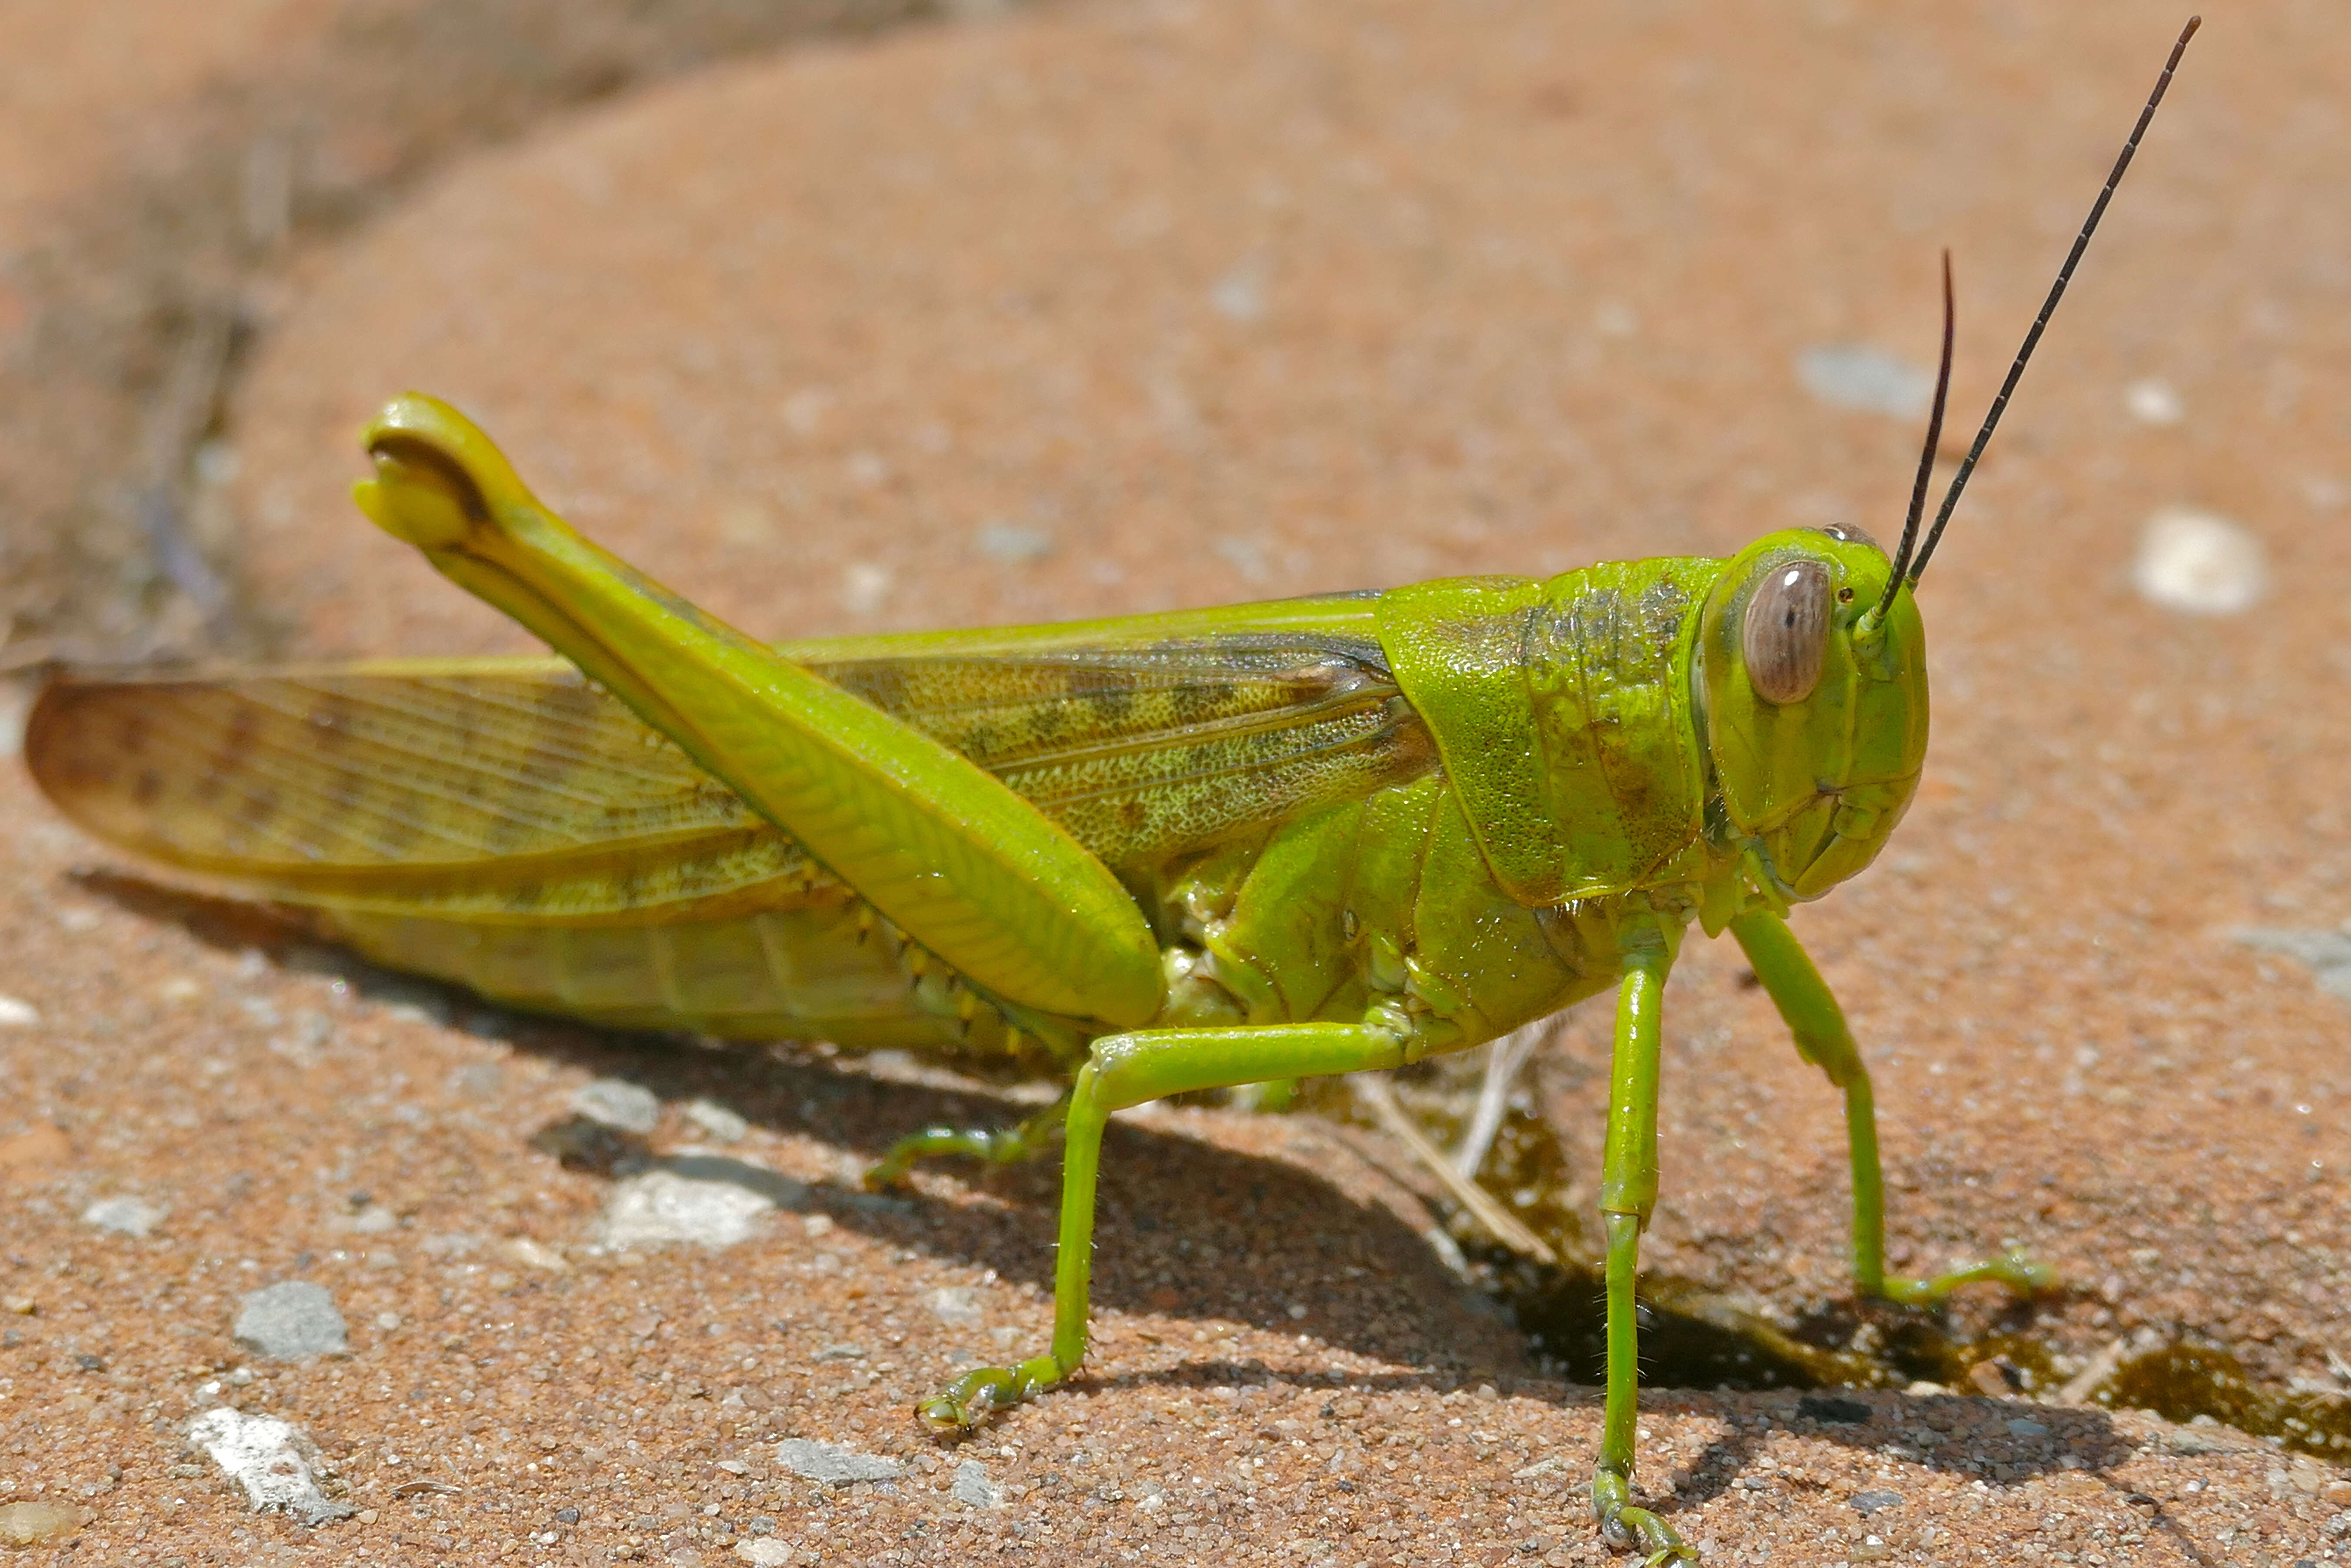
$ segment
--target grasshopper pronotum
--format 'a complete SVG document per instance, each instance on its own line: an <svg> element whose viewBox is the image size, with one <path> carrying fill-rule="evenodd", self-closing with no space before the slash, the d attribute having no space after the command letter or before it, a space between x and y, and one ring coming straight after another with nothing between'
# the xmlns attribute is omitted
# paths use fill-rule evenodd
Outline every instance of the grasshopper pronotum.
<svg viewBox="0 0 2351 1568"><path fill-rule="evenodd" d="M1864 1293L1916 1304L1977 1280L2030 1291L2048 1271L2013 1256L1923 1281L1887 1277L1870 1082L1839 1009L1783 917L1867 865L1899 821L1919 779L1928 725L1918 580L2198 23L2190 19L1923 539L1921 526L1952 363L1952 291L1945 257L1942 368L1907 517L1892 559L1855 528L1774 532L1731 557L1598 564L1549 580L1447 580L1388 591L1050 627L760 645L582 539L535 499L481 432L437 401L401 397L369 426L361 508L447 575L544 638L567 659L423 662L53 682L31 715L25 751L41 788L83 826L140 853L302 906L369 956L521 1007L601 1021L1019 1059L1070 1081L1052 1110L1009 1132L933 1130L901 1141L874 1173L887 1181L926 1155L1013 1160L1065 1142L1055 1327L1043 1354L961 1376L919 1407L934 1428L958 1430L1071 1376L1085 1355L1095 1164L1112 1111L1183 1092L1396 1066L1479 1043L1612 987L1619 996L1602 1199L1607 1249L1608 1390L1592 1502L1604 1537L1655 1562L1694 1555L1662 1517L1633 1502L1637 1244L1655 1197L1660 990L1687 927L1734 934L1810 1060L1845 1093L1851 1147L1855 1281Z"/></svg>

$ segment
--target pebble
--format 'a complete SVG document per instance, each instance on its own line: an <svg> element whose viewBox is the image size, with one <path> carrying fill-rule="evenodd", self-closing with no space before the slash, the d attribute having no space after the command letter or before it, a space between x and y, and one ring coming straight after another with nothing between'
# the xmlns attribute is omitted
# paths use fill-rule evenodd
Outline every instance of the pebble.
<svg viewBox="0 0 2351 1568"><path fill-rule="evenodd" d="M147 1238L165 1216L165 1209L131 1196L119 1195L92 1202L81 1214L83 1222L103 1231L138 1239Z"/></svg>
<svg viewBox="0 0 2351 1568"><path fill-rule="evenodd" d="M2239 525L2220 516L2185 507L2170 507L2156 513L2146 524L2133 573L2134 584L2144 598L2158 605L2193 614L2220 616L2240 613L2260 600L2267 585L2266 557L2260 541Z"/></svg>
<svg viewBox="0 0 2351 1568"><path fill-rule="evenodd" d="M1042 529L1005 523L984 524L975 531L975 544L978 552L991 559L1015 565L1030 563L1050 557L1055 547L1054 537Z"/></svg>
<svg viewBox="0 0 2351 1568"><path fill-rule="evenodd" d="M0 993L0 1028L26 1028L37 1026L40 1023L40 1013L29 1004L12 996Z"/></svg>
<svg viewBox="0 0 2351 1568"><path fill-rule="evenodd" d="M1265 282L1261 265L1251 259L1238 266L1211 286L1207 297L1212 307L1220 314L1236 322L1252 323L1262 319L1266 314Z"/></svg>
<svg viewBox="0 0 2351 1568"><path fill-rule="evenodd" d="M571 1266L562 1253L545 1244L528 1237L516 1237L507 1241L505 1250L509 1257L527 1267L555 1273L568 1272Z"/></svg>
<svg viewBox="0 0 2351 1568"><path fill-rule="evenodd" d="M622 1131L649 1135L658 1124L661 1106L659 1098L646 1087L623 1080L605 1077L590 1082L575 1091L570 1099L571 1108L580 1115Z"/></svg>
<svg viewBox="0 0 2351 1568"><path fill-rule="evenodd" d="M853 562L844 569L838 598L842 608L853 614L871 614L880 608L893 584L893 575L886 568L869 562Z"/></svg>
<svg viewBox="0 0 2351 1568"><path fill-rule="evenodd" d="M356 1212L337 1218L334 1223L336 1228L352 1234L371 1235L383 1234L398 1228L398 1217L392 1210L381 1205L371 1203L362 1206Z"/></svg>
<svg viewBox="0 0 2351 1568"><path fill-rule="evenodd" d="M760 1537L737 1542L733 1549L735 1555L758 1568L789 1568L795 1559L795 1550L792 1544L769 1538Z"/></svg>
<svg viewBox="0 0 2351 1568"><path fill-rule="evenodd" d="M1875 346L1863 343L1811 346L1799 354L1794 366L1800 382L1820 401L1835 407L1907 418L1923 418L1931 404L1935 377L1929 372Z"/></svg>
<svg viewBox="0 0 2351 1568"><path fill-rule="evenodd" d="M69 1505L42 1500L24 1500L0 1506L0 1543L21 1547L59 1541L78 1530L84 1521L82 1511Z"/></svg>
<svg viewBox="0 0 2351 1568"><path fill-rule="evenodd" d="M1004 1495L1002 1488L991 1480L984 1465L977 1460L967 1460L958 1465L952 1486L952 1494L956 1500L972 1507L992 1509L1001 1506Z"/></svg>
<svg viewBox="0 0 2351 1568"><path fill-rule="evenodd" d="M863 1454L831 1443L791 1437L778 1442L776 1450L777 1461L798 1476L830 1484L844 1484L854 1481L877 1481L897 1478L903 1471L896 1462L884 1458Z"/></svg>
<svg viewBox="0 0 2351 1568"><path fill-rule="evenodd" d="M1876 1489L1858 1492L1850 1499L1850 1506L1865 1517L1873 1515L1878 1511L1897 1506L1904 1501L1902 1494L1892 1490Z"/></svg>
<svg viewBox="0 0 2351 1568"><path fill-rule="evenodd" d="M958 1327L977 1327L982 1324L985 1315L977 1288L968 1286L947 1286L932 1291L927 1301L931 1311L943 1322Z"/></svg>
<svg viewBox="0 0 2351 1568"><path fill-rule="evenodd" d="M192 1424L189 1437L244 1490L255 1511L283 1511L314 1526L351 1516L351 1506L328 1498L319 1485L306 1453L309 1444L297 1428L282 1419L223 1407L206 1412Z"/></svg>
<svg viewBox="0 0 2351 1568"><path fill-rule="evenodd" d="M2125 391L2125 404L2128 413L2141 423L2160 426L2177 425L2185 419L2184 406L2178 392L2168 382L2158 378L2145 378L2129 382Z"/></svg>
<svg viewBox="0 0 2351 1568"><path fill-rule="evenodd" d="M310 1281L288 1281L245 1295L233 1333L239 1345L277 1359L291 1360L323 1354L342 1354L348 1352L347 1327L328 1290Z"/></svg>
<svg viewBox="0 0 2351 1568"><path fill-rule="evenodd" d="M686 1105L684 1113L705 1134L720 1143L729 1144L740 1141L749 1134L749 1124L743 1115L726 1106L706 1099L698 1099Z"/></svg>
<svg viewBox="0 0 2351 1568"><path fill-rule="evenodd" d="M663 1167L629 1176L613 1184L597 1228L597 1239L606 1246L619 1248L683 1241L720 1249L737 1244L753 1236L760 1220L778 1205L775 1195L731 1179L702 1179ZM710 1160L697 1163L710 1165L739 1163Z"/></svg>
<svg viewBox="0 0 2351 1568"><path fill-rule="evenodd" d="M2342 999L2351 1002L2351 934L2332 930L2251 929L2233 932L2235 941L2256 949L2284 954L2309 967L2322 989Z"/></svg>

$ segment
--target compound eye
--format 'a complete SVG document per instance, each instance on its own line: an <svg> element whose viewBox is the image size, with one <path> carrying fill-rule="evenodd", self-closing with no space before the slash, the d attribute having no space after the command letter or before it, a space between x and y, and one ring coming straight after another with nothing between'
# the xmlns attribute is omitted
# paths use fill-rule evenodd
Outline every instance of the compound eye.
<svg viewBox="0 0 2351 1568"><path fill-rule="evenodd" d="M1822 677L1832 598L1828 568L1819 561L1801 560L1773 568L1748 602L1743 627L1743 650L1748 675L1754 690L1767 701L1782 706L1802 702L1812 694Z"/></svg>

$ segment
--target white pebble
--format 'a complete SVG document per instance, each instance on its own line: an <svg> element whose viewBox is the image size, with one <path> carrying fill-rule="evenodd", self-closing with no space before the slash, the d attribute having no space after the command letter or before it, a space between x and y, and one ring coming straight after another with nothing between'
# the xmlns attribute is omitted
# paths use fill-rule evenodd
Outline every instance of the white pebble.
<svg viewBox="0 0 2351 1568"><path fill-rule="evenodd" d="M2134 583L2143 597L2163 607L2201 615L2228 615L2241 612L2260 600L2268 581L2265 555L2260 541L2238 524L2216 515L2181 507L2158 511L2145 526L2133 574Z"/></svg>
<svg viewBox="0 0 2351 1568"><path fill-rule="evenodd" d="M983 1323L985 1315L977 1289L968 1286L949 1286L937 1289L931 1293L928 1303L933 1313L945 1323L960 1327L977 1327Z"/></svg>
<svg viewBox="0 0 2351 1568"><path fill-rule="evenodd" d="M1640 329L1640 319L1633 309L1620 301L1603 301L1595 308L1592 319L1593 329L1603 338L1620 339L1631 338Z"/></svg>
<svg viewBox="0 0 2351 1568"><path fill-rule="evenodd" d="M572 1094L570 1103L576 1113L590 1119L632 1134L649 1134L656 1128L660 1113L659 1097L643 1086L620 1079L603 1078L584 1084Z"/></svg>
<svg viewBox="0 0 2351 1568"><path fill-rule="evenodd" d="M562 1253L545 1244L527 1237L515 1237L506 1243L506 1251L509 1257L527 1267L556 1273L569 1272L570 1265Z"/></svg>
<svg viewBox="0 0 2351 1568"><path fill-rule="evenodd" d="M979 553L992 559L1010 564L1024 564L1042 559L1053 553L1055 543L1052 535L1041 529L1007 523L996 522L982 525L975 532L975 544Z"/></svg>
<svg viewBox="0 0 2351 1568"><path fill-rule="evenodd" d="M40 1013L29 1004L12 996L0 994L0 1028L25 1028L37 1026L40 1021Z"/></svg>
<svg viewBox="0 0 2351 1568"><path fill-rule="evenodd" d="M777 1206L769 1196L732 1181L695 1179L658 1168L614 1183L598 1227L598 1240L615 1248L679 1242L722 1248L739 1243L753 1235L760 1219Z"/></svg>
<svg viewBox="0 0 2351 1568"><path fill-rule="evenodd" d="M748 1135L749 1125L746 1118L730 1108L707 1099L697 1099L685 1107L685 1116L708 1135L720 1143L735 1143Z"/></svg>
<svg viewBox="0 0 2351 1568"><path fill-rule="evenodd" d="M244 1490L254 1511L283 1511L314 1526L350 1516L351 1506L329 1499L320 1490L308 1458L309 1443L297 1428L280 1419L221 1406L199 1416L190 1428L190 1438Z"/></svg>
<svg viewBox="0 0 2351 1568"><path fill-rule="evenodd" d="M122 1195L97 1200L88 1207L81 1215L83 1222L106 1232L141 1239L148 1237L163 1218L166 1210L134 1197Z"/></svg>
<svg viewBox="0 0 2351 1568"><path fill-rule="evenodd" d="M350 1215L336 1217L333 1222L336 1228L348 1233L372 1235L383 1234L398 1228L398 1216L385 1206L370 1203Z"/></svg>
<svg viewBox="0 0 2351 1568"><path fill-rule="evenodd" d="M1933 374L1871 344L1834 344L1808 347L1798 355L1795 367L1799 380L1817 399L1833 406L1905 418L1923 417L1932 402Z"/></svg>
<svg viewBox="0 0 2351 1568"><path fill-rule="evenodd" d="M735 1555L757 1568L788 1568L795 1560L795 1550L792 1544L768 1537L751 1537L737 1542L733 1548Z"/></svg>
<svg viewBox="0 0 2351 1568"><path fill-rule="evenodd" d="M2167 426L2180 423L2186 415L2179 392L2166 382L2158 378L2145 378L2131 382L2125 390L2125 407L2134 418L2151 425Z"/></svg>
<svg viewBox="0 0 2351 1568"><path fill-rule="evenodd" d="M872 562L852 562L843 570L839 601L843 609L853 614L871 614L879 609L893 587L894 578L887 568Z"/></svg>
<svg viewBox="0 0 2351 1568"><path fill-rule="evenodd" d="M1208 292L1209 302L1218 313L1234 321L1250 323L1262 319L1267 310L1261 266L1253 261L1245 261L1213 284Z"/></svg>

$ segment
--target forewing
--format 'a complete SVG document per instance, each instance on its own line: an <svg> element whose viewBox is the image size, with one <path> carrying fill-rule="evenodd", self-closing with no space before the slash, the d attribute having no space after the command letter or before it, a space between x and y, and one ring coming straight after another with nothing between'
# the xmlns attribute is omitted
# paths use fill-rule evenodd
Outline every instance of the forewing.
<svg viewBox="0 0 2351 1568"><path fill-rule="evenodd" d="M1142 865L1418 775L1436 756L1426 730L1391 681L1375 643L1349 637L1262 634L1059 651L1033 655L929 656L818 665L828 676L980 762L1113 867Z"/></svg>
<svg viewBox="0 0 2351 1568"><path fill-rule="evenodd" d="M668 744L562 665L549 660L57 682L44 693L27 725L25 756L38 783L64 811L103 839L192 871L256 883L277 896L308 902L529 916L577 916L703 902L805 870L805 858Z"/></svg>
<svg viewBox="0 0 2351 1568"><path fill-rule="evenodd" d="M42 789L70 816L105 840L191 871L240 880L291 902L520 921L705 916L843 892L794 844L622 707L559 661L510 659L57 682L45 692L28 724L25 755ZM1417 775L1435 752L1366 640L1264 632L1123 646L810 661L829 678L975 758L1113 866L1141 864Z"/></svg>

